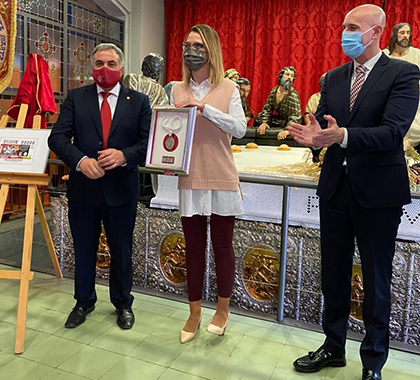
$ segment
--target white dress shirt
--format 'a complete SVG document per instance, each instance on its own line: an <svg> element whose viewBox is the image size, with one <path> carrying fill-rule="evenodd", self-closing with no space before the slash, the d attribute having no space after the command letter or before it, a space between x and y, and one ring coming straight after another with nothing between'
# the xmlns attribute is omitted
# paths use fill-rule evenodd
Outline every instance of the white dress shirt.
<svg viewBox="0 0 420 380"><path fill-rule="evenodd" d="M113 118L117 104L118 99L121 88L121 85L119 81L116 86L112 89L108 91L110 94L107 99L108 102L110 106L111 112L111 120ZM97 90L99 107L99 111L101 110L101 106L103 101L103 97L102 92L107 92L98 85L95 86L97 86ZM81 158L76 167L76 171L81 171L80 170L79 166L83 159L87 158L89 156L85 156ZM124 164L120 166L124 166L127 164Z"/></svg>
<svg viewBox="0 0 420 380"><path fill-rule="evenodd" d="M382 55L382 51L379 52L379 53L365 63L363 64L367 70L365 72L365 77L364 82L366 82L367 78L371 71ZM350 89L351 89L357 75L356 70L357 67L362 65L355 60L354 61L354 66L353 73L351 79ZM341 142L340 147L345 148L347 148L348 142L348 133L347 128L343 127L344 131L344 135L342 143Z"/></svg>
<svg viewBox="0 0 420 380"><path fill-rule="evenodd" d="M190 189L179 189L179 210L182 217L190 217L194 215L200 215L207 216L214 214L225 216L238 216L243 213L242 204L242 199L240 190L235 191ZM218 109L210 105L206 104L203 111L202 116L211 121L223 131L238 138L242 138L245 134L247 126L245 116L240 98L239 90L235 89L232 94L228 107L227 113L224 113ZM207 80L199 84L191 80L191 87L194 98L200 101L207 95L212 88L211 84ZM173 89L170 98L170 103L174 105Z"/></svg>

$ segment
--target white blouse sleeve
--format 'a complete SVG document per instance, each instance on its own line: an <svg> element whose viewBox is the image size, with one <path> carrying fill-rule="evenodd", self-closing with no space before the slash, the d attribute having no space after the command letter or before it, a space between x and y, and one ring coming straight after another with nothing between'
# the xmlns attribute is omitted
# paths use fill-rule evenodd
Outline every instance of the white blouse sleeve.
<svg viewBox="0 0 420 380"><path fill-rule="evenodd" d="M210 105L206 104L203 112L203 116L210 120L222 130L227 133L232 135L237 138L241 138L245 135L247 124L240 97L239 91L236 87L232 94L228 107L228 112L224 113L218 109Z"/></svg>

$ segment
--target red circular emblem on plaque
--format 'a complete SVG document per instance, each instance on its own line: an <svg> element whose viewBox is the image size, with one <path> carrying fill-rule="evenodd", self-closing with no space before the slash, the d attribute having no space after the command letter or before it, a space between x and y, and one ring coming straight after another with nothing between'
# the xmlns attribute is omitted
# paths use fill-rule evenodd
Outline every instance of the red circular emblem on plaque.
<svg viewBox="0 0 420 380"><path fill-rule="evenodd" d="M172 133L173 134L167 134L164 139L163 142L164 149L169 152L173 152L178 146L179 141L177 135Z"/></svg>

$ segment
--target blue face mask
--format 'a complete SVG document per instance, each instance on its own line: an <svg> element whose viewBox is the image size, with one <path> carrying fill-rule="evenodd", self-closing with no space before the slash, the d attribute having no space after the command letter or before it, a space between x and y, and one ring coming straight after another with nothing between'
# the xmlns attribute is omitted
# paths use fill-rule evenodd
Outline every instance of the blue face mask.
<svg viewBox="0 0 420 380"><path fill-rule="evenodd" d="M342 32L342 47L345 54L350 58L354 59L360 56L364 51L373 41L372 39L367 45L363 45L361 40L363 35L375 27L375 26L369 29L364 32Z"/></svg>

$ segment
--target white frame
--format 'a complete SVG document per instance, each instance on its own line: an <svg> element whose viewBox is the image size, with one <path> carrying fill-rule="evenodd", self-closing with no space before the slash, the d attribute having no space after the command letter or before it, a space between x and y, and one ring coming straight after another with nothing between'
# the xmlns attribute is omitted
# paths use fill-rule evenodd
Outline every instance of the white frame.
<svg viewBox="0 0 420 380"><path fill-rule="evenodd" d="M20 160L6 159L0 156L0 172L21 173L31 173L44 174L46 169L47 163L49 157L48 138L51 132L51 129L26 129L4 128L0 130L0 150L4 143L15 144L19 145L26 140L34 142L34 146L29 152L31 159L27 160Z"/></svg>
<svg viewBox="0 0 420 380"><path fill-rule="evenodd" d="M162 107L154 107L151 122L145 167L161 173L166 170L170 170L180 175L188 175L194 134L197 109L196 107L186 108ZM164 141L163 137L168 136L168 132L163 129L161 121L164 117L168 117L173 120L177 116L181 118L181 131L176 133L178 140L178 146L173 152L165 151L163 147ZM173 163L163 163L161 159L173 159Z"/></svg>

